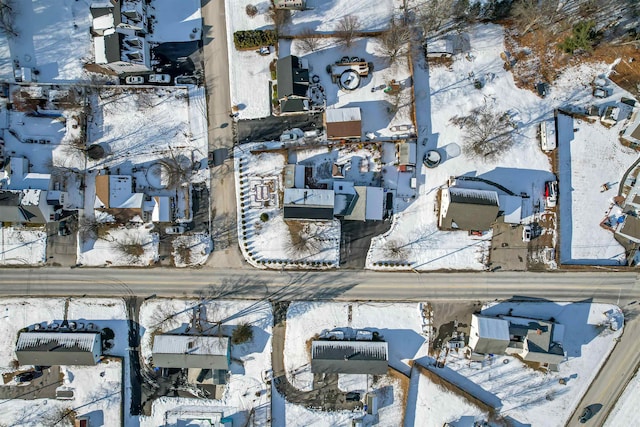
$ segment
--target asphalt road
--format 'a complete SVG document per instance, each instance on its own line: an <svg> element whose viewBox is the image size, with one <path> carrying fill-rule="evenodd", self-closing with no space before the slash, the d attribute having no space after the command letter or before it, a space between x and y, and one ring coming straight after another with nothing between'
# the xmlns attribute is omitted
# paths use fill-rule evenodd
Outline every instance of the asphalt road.
<svg viewBox="0 0 640 427"><path fill-rule="evenodd" d="M521 296L559 301L593 301L624 304L640 299L640 287L635 273L585 272L541 273L506 272L498 273L386 273L356 270L318 271L282 271L218 269L111 269L80 268L74 269L46 267L42 268L4 269L0 278L0 295L90 295L111 296L118 295L147 297L153 295L168 297L201 296L253 299L269 298L276 300L371 300L375 301L478 300L507 299Z"/></svg>

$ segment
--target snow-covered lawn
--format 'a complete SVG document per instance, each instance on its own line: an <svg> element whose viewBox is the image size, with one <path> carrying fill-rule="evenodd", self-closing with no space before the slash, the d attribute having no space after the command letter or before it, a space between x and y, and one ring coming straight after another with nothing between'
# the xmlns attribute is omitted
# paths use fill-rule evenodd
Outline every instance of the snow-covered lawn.
<svg viewBox="0 0 640 427"><path fill-rule="evenodd" d="M609 129L598 122L590 123L559 113L558 118L559 187L560 231L560 258L562 263L571 264L593 264L616 265L625 263L625 250L614 238L614 233L598 225L605 217L617 193L618 184L624 173L638 157L638 152L621 145L617 137L621 129L622 121ZM614 184L610 190L604 192L599 191L604 183Z"/></svg>
<svg viewBox="0 0 640 427"><path fill-rule="evenodd" d="M21 67L31 68L40 72L37 76L33 76L37 81L44 82L76 81L85 78L84 64L92 59L91 49L92 43L90 34L91 18L89 5L93 2L89 0L42 0L24 1L12 1L12 6L15 12L14 25L17 36L8 38L5 34L0 35L0 77L4 80L14 81L13 74L14 60Z"/></svg>
<svg viewBox="0 0 640 427"><path fill-rule="evenodd" d="M210 236L206 233L195 233L197 234L177 236L172 242L173 248L172 254L174 258L175 267L187 267L205 264L212 249L212 241Z"/></svg>
<svg viewBox="0 0 640 427"><path fill-rule="evenodd" d="M571 303L512 303L506 302L483 308L482 314L492 316L501 314L542 319L553 319L564 326L563 347L567 358L559 366L559 372L543 372L529 368L515 357L495 355L484 362L471 362L460 353L450 352L444 369L438 371L442 376L455 378L463 382L470 381L485 390L484 398L491 400L499 399L502 406L501 413L507 414L519 423L548 427L564 425L584 394L615 345L615 340L622 334L622 330L613 331L607 327L604 313L610 310L620 310L614 306L605 304ZM566 384L559 383L562 378ZM541 412L547 416L540 417Z"/></svg>
<svg viewBox="0 0 640 427"><path fill-rule="evenodd" d="M3 422L15 425L46 425L50 417L62 408L73 408L77 415L89 414L95 424L101 417L103 425L120 425L123 396L122 377L121 370L126 368L121 362L115 359L108 359L95 366L63 366L60 371L64 376L62 385L74 389L74 400L69 402L52 399L42 399L30 400L12 399L10 405L3 405ZM90 321L100 328L109 327L115 332L114 345L110 350L104 350L102 354L123 357L127 355L128 338L125 305L121 299L68 299L68 310L65 317L65 298L5 298L0 305L0 312L3 316L0 322L0 371L4 373L14 371L9 365L15 357L15 349L18 333L21 329L36 323L60 322L65 319ZM125 357L124 364L128 365Z"/></svg>
<svg viewBox="0 0 640 427"><path fill-rule="evenodd" d="M263 302L210 300L203 303L202 321L205 325L204 318L212 325L221 321L223 336L230 336L235 326L241 323L250 323L254 336L251 342L231 346L231 355L232 361L229 381L225 387L222 399L218 400L194 399L165 397L154 402L151 417L141 417L140 426L151 426L164 425L164 417L167 410L183 405L196 405L219 406L230 408L234 424L244 425L250 412L256 410L255 419L256 425L265 425L264 410L269 404L269 386L262 381L262 374L271 368L271 330L273 321L270 304ZM147 362L151 356L152 340L154 333L184 330L184 326L192 321L194 310L202 301L198 300L163 300L155 299L144 302L140 309L140 324L144 334L141 338L141 353Z"/></svg>
<svg viewBox="0 0 640 427"><path fill-rule="evenodd" d="M85 240L79 238L77 263L87 266L149 266L158 260L158 254L159 234L150 231L146 226L124 227L110 229L106 236L97 239L89 238Z"/></svg>
<svg viewBox="0 0 640 427"><path fill-rule="evenodd" d="M151 7L149 14L154 17L153 28L153 32L149 35L148 40L152 42L160 43L167 42L183 42L196 41L201 39L202 24L201 9L201 4L199 0L182 0L179 2L172 0L152 0L150 5Z"/></svg>
<svg viewBox="0 0 640 427"><path fill-rule="evenodd" d="M634 425L637 420L638 416L636 412L640 404L640 393L636 392L640 389L640 376L637 371L636 374L626 387L623 393L620 397L612 411L609 415L604 425L606 427L629 426Z"/></svg>
<svg viewBox="0 0 640 427"><path fill-rule="evenodd" d="M408 374L410 369L408 361L426 355L428 344L422 332L422 320L419 304L343 303L294 302L288 308L285 348L285 368L289 379L298 389L311 390L313 378L310 368L310 356L306 343L324 330L352 328L357 329L365 329L379 332L381 339L389 343L389 365L395 369ZM349 320L349 306L351 306L351 320Z"/></svg>
<svg viewBox="0 0 640 427"><path fill-rule="evenodd" d="M259 55L256 49L241 51L236 50L233 41L233 33L237 31L259 29L275 29L273 22L267 14L271 3L266 1L257 3L251 0L225 0L225 12L229 61L229 74L231 93L231 105L238 106L239 119L253 119L271 115L269 83L271 79L269 64L277 58L274 49L267 55ZM250 18L246 13L246 7L249 3L255 5L258 9L258 14Z"/></svg>
<svg viewBox="0 0 640 427"><path fill-rule="evenodd" d="M356 17L358 24L358 31L380 31L388 28L393 12L393 0L381 0L373 2L369 0L338 0L334 1L318 0L306 0L307 10L299 11L292 11L290 21L282 28L283 34L292 35L299 35L309 30L315 33L331 34L339 31L339 24L341 19L346 16Z"/></svg>
<svg viewBox="0 0 640 427"><path fill-rule="evenodd" d="M262 150L268 147L279 148L281 143L268 143L264 144L244 144L236 149L234 155L238 210L238 232L240 247L248 262L255 266L273 268L287 268L303 266L334 266L339 263L340 247L340 224L339 220L327 221L284 221L281 195L283 190L283 170L287 160L282 151L260 152L250 150ZM267 203L254 203L256 186L267 186L272 199ZM294 237L301 237L296 244Z"/></svg>
<svg viewBox="0 0 640 427"><path fill-rule="evenodd" d="M47 235L43 228L26 228L4 227L0 226L0 265L36 265L46 262L46 249Z"/></svg>

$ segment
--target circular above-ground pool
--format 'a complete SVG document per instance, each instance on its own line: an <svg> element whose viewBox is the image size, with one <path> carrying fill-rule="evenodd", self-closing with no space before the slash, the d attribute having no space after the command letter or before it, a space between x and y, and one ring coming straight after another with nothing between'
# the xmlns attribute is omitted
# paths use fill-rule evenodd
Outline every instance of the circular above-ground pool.
<svg viewBox="0 0 640 427"><path fill-rule="evenodd" d="M152 188L157 189L163 189L167 187L168 183L168 174L169 172L167 166L161 163L154 163L147 169L146 175L147 181Z"/></svg>
<svg viewBox="0 0 640 427"><path fill-rule="evenodd" d="M441 160L441 156L439 152L435 150L430 150L425 154L423 162L426 167L430 168L434 168L440 164Z"/></svg>
<svg viewBox="0 0 640 427"><path fill-rule="evenodd" d="M339 82L342 89L349 91L355 90L359 87L360 81L360 75L354 70L345 70L340 76Z"/></svg>

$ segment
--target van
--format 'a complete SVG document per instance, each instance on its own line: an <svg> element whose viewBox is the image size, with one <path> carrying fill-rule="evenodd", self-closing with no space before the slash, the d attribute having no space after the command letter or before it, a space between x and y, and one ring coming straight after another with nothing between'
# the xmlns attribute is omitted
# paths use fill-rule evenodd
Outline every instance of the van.
<svg viewBox="0 0 640 427"><path fill-rule="evenodd" d="M555 125L550 122L544 121L540 123L540 134L541 148L544 152L548 152L552 151L556 149L556 144Z"/></svg>

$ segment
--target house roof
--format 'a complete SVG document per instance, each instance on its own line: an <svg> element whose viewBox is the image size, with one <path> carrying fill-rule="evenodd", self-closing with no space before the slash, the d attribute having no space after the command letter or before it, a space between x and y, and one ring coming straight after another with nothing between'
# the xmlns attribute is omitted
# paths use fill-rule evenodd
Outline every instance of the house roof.
<svg viewBox="0 0 640 427"><path fill-rule="evenodd" d="M312 358L311 363L311 369L313 373L338 373L361 374L385 374L387 370L388 356L388 345L386 342L374 341L313 341L311 351Z"/></svg>
<svg viewBox="0 0 640 427"><path fill-rule="evenodd" d="M29 172L29 162L27 158L21 157L11 157L9 163L9 169L11 174L9 182L8 188L14 190L29 189L48 190L50 185L51 175L49 174Z"/></svg>
<svg viewBox="0 0 640 427"><path fill-rule="evenodd" d="M416 149L416 143L412 142L407 142L403 143L400 143L398 149L399 150L398 157L398 163L401 165L415 165L417 156Z"/></svg>
<svg viewBox="0 0 640 427"><path fill-rule="evenodd" d="M158 367L175 368L197 368L220 369L225 370L229 368L229 362L230 346L228 337L223 337L199 335L184 335L160 334L155 336L152 351L154 365Z"/></svg>
<svg viewBox="0 0 640 427"><path fill-rule="evenodd" d="M333 208L334 202L334 190L318 189L308 189L288 188L284 190L283 204L286 205L324 206Z"/></svg>
<svg viewBox="0 0 640 427"><path fill-rule="evenodd" d="M112 209L134 209L141 210L144 199L144 193L132 193L132 180L131 176L121 175L98 175L95 180L96 190L96 195L95 208Z"/></svg>
<svg viewBox="0 0 640 427"><path fill-rule="evenodd" d="M448 229L456 228L464 230L488 230L496 219L499 209L499 202L497 193L493 191L480 190L455 187L449 187L445 192L441 199L443 204L449 202L441 219L441 227Z"/></svg>
<svg viewBox="0 0 640 427"><path fill-rule="evenodd" d="M309 70L301 68L299 58L292 55L277 60L276 73L278 87L277 89L279 98L283 98L289 96L293 96L306 97L309 84Z"/></svg>
<svg viewBox="0 0 640 427"><path fill-rule="evenodd" d="M564 329L561 325L541 320L535 319L506 316L502 318L509 323L509 333L512 335L525 338L524 347L526 351L523 355L524 360L539 362L557 363L564 358L564 350L562 346L562 342ZM535 353L533 356L529 353Z"/></svg>
<svg viewBox="0 0 640 427"><path fill-rule="evenodd" d="M288 113L299 112L308 110L308 100L300 98L288 98L280 100L280 111L283 113Z"/></svg>
<svg viewBox="0 0 640 427"><path fill-rule="evenodd" d="M101 338L99 333L81 332L21 332L16 345L16 354L20 364L33 365L95 365L100 358L101 348Z"/></svg>
<svg viewBox="0 0 640 427"><path fill-rule="evenodd" d="M618 226L617 233L626 237L635 242L640 243L640 218L630 215L626 215L624 221L621 226Z"/></svg>
<svg viewBox="0 0 640 427"><path fill-rule="evenodd" d="M355 202L353 205L351 212L344 216L344 220L357 220L361 221L368 220L382 220L384 211L384 192L383 188L377 187L354 186L356 193Z"/></svg>
<svg viewBox="0 0 640 427"><path fill-rule="evenodd" d="M333 108L325 110L325 118L327 123L354 122L361 122L361 112L359 107L351 107L349 108Z"/></svg>
<svg viewBox="0 0 640 427"><path fill-rule="evenodd" d="M153 222L171 222L170 207L170 198L166 196L153 196L152 201L153 202L152 219Z"/></svg>
<svg viewBox="0 0 640 427"><path fill-rule="evenodd" d="M284 206L284 219L289 219L328 220L332 220L334 216L334 207L310 206Z"/></svg>
<svg viewBox="0 0 640 427"><path fill-rule="evenodd" d="M29 189L25 190L0 190L0 221L11 222L19 222L39 224L43 224L49 222L49 217L53 212L53 208L46 203L46 192L40 190ZM44 197L44 203L40 203Z"/></svg>
<svg viewBox="0 0 640 427"><path fill-rule="evenodd" d="M476 319L478 332L479 336L483 338L505 341L509 341L510 338L509 333L509 323L503 319L478 315L471 315Z"/></svg>

